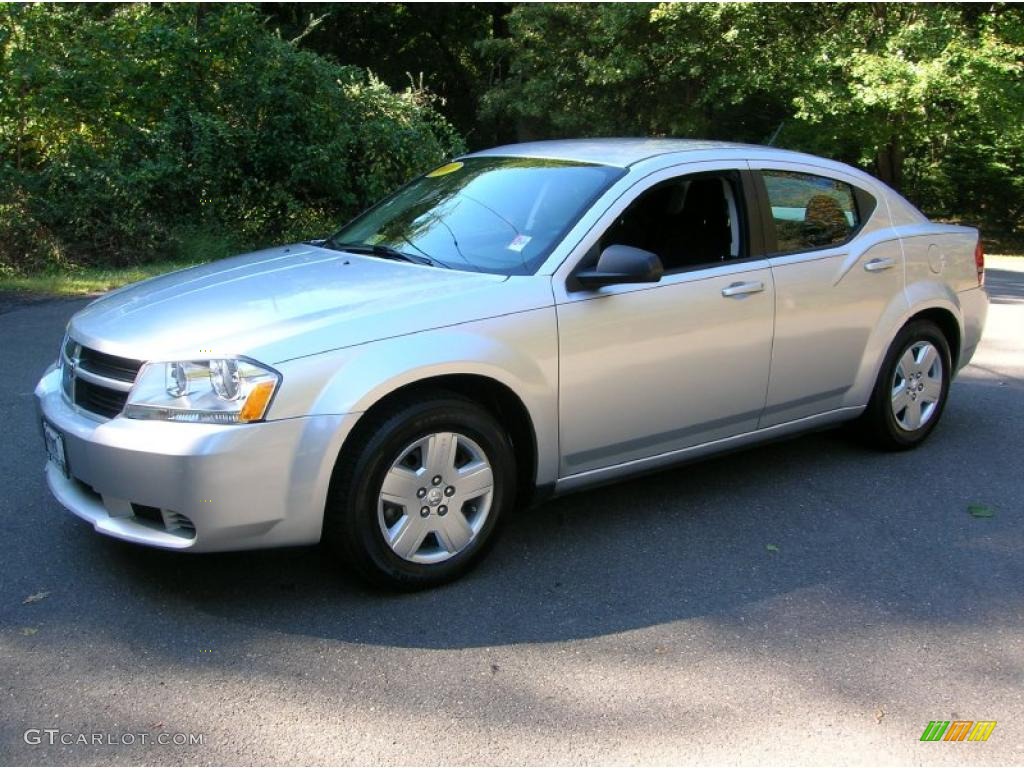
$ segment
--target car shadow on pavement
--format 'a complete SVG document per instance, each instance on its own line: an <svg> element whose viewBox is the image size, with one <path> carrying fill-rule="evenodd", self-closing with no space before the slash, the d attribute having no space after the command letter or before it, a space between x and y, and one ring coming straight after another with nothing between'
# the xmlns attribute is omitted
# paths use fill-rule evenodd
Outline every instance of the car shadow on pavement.
<svg viewBox="0 0 1024 768"><path fill-rule="evenodd" d="M1008 523L995 520L979 535L978 522L962 514L971 493L943 480L908 488L907 477L935 475L934 464L965 449L970 425L977 422L969 401L951 409L930 444L915 452L885 455L865 449L838 432L818 433L562 498L512 516L490 556L465 579L432 591L398 595L364 588L341 570L321 548L190 556L141 549L88 535L88 546L102 548L101 560L147 604L173 608L172 613L284 633L354 643L416 648L465 648L588 638L699 617L738 622L756 606L810 589L819 601L863 603L899 619L963 623L1019 606L1024 576L1015 547L977 539Z"/></svg>

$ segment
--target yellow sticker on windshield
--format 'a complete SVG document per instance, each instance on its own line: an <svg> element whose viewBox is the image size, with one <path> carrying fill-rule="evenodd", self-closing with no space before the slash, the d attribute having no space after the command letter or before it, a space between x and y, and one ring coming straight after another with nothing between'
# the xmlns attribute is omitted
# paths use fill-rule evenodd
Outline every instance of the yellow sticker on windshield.
<svg viewBox="0 0 1024 768"><path fill-rule="evenodd" d="M464 163L456 161L458 162L452 162L442 166L425 175L429 178L433 178L443 176L457 171L463 167Z"/></svg>

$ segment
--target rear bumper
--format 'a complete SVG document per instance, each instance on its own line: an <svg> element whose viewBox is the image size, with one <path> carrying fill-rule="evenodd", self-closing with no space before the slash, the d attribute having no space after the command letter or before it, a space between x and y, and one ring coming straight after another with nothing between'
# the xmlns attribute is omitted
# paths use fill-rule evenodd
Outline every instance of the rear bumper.
<svg viewBox="0 0 1024 768"><path fill-rule="evenodd" d="M983 287L979 287L958 293L964 327L964 332L959 360L958 370L969 364L980 342L989 310L989 300L986 292Z"/></svg>
<svg viewBox="0 0 1024 768"><path fill-rule="evenodd" d="M39 413L63 438L70 478L50 461L45 468L48 486L58 501L101 533L135 543L167 549L195 551L217 551L315 543L320 539L324 506L335 457L356 416L326 415L243 425L211 425L132 420L120 417L100 422L69 405L60 391L58 372L48 371L35 391Z"/></svg>

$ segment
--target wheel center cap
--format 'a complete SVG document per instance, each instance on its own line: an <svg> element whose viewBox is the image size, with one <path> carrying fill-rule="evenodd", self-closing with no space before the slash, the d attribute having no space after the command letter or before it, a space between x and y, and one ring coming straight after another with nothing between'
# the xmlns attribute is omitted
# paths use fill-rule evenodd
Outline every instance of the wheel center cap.
<svg viewBox="0 0 1024 768"><path fill-rule="evenodd" d="M438 506L444 499L442 488L437 487L429 489L426 498L427 503L431 506Z"/></svg>

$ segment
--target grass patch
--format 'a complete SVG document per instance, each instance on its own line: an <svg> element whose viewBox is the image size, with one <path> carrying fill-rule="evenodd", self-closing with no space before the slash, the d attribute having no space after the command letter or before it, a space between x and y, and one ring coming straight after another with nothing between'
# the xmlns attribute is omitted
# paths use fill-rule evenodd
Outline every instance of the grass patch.
<svg viewBox="0 0 1024 768"><path fill-rule="evenodd" d="M253 249L253 245L240 237L197 227L181 227L174 231L168 241L165 256L160 260L129 266L94 265L90 266L62 263L56 253L53 265L36 272L22 271L0 265L0 293L34 294L56 296L78 296L100 293L142 280L177 270L221 259Z"/></svg>
<svg viewBox="0 0 1024 768"><path fill-rule="evenodd" d="M192 260L160 262L120 268L110 267L86 267L65 271L48 272L36 275L0 275L0 292L27 293L66 296L86 295L104 292L134 282L198 264L204 262Z"/></svg>

